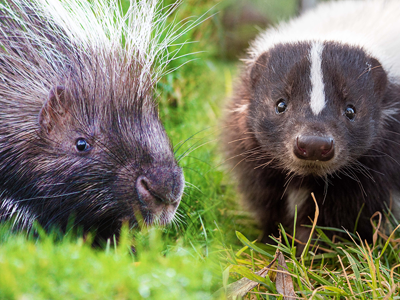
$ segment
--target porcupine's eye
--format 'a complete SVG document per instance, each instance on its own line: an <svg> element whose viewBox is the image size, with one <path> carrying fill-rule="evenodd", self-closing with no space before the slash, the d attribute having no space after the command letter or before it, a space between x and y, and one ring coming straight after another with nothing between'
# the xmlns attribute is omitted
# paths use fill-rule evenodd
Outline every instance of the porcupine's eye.
<svg viewBox="0 0 400 300"><path fill-rule="evenodd" d="M76 142L76 147L77 151L81 152L88 151L90 148L90 146L88 142L83 138L79 138Z"/></svg>
<svg viewBox="0 0 400 300"><path fill-rule="evenodd" d="M346 116L350 121L354 120L356 113L355 107L352 105L348 105L345 110L345 113L344 113Z"/></svg>
<svg viewBox="0 0 400 300"><path fill-rule="evenodd" d="M281 98L282 99L279 99L276 105L276 112L277 114L281 114L285 112L287 109L287 105L285 99Z"/></svg>

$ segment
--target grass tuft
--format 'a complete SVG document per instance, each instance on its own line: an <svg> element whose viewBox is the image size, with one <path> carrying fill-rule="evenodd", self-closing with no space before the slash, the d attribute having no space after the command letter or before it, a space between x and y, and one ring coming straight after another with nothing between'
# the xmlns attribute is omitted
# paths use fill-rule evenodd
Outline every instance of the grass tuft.
<svg viewBox="0 0 400 300"><path fill-rule="evenodd" d="M225 276L229 273L232 280L244 277L259 283L257 287L248 293L248 299L279 299L277 288L278 284L276 274L281 272L282 268L276 262L272 264L277 257L271 257L272 249L277 253L282 253L285 257L284 274L293 281L296 298L301 299L343 299L400 299L400 276L398 272L400 256L399 242L395 237L399 235L400 224L392 231L389 237L385 235L383 230L378 232L372 245L348 232L348 239L342 239L335 241L328 238L324 233L324 229L319 228L316 224L318 213L316 213L313 228L300 256L296 256L296 245L290 242L292 239L281 226L281 238L275 239L276 245L265 245L250 241L238 231L237 236L244 246L235 253L227 250L225 254L227 258L226 262L228 266L225 271ZM253 272L267 269L268 276L262 279ZM387 228L393 226L386 217ZM312 234L315 228L316 235Z"/></svg>

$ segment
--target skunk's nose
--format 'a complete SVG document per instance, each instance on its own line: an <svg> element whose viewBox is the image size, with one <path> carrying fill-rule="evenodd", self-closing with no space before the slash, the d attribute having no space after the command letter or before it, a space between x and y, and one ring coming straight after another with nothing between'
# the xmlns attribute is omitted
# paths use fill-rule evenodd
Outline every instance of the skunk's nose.
<svg viewBox="0 0 400 300"><path fill-rule="evenodd" d="M294 145L294 153L298 158L306 160L323 161L327 161L331 160L334 156L334 139L330 137L325 137L309 135L304 136L302 135L297 137L296 137Z"/></svg>
<svg viewBox="0 0 400 300"><path fill-rule="evenodd" d="M164 167L160 168L156 168L146 171L145 174L139 176L136 181L136 190L140 200L148 204L169 204L178 205L182 196L184 184L183 174L181 168L171 168Z"/></svg>

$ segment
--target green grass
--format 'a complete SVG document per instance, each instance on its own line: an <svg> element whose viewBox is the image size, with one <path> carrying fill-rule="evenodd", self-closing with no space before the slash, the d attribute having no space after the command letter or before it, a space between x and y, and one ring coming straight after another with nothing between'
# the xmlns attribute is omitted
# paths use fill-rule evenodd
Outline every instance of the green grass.
<svg viewBox="0 0 400 300"><path fill-rule="evenodd" d="M387 219L386 226L392 229L392 233L389 237L385 235L385 230L380 230L373 244L369 244L359 240L357 236L350 233L348 239L344 239L334 242L327 237L322 229L316 226L317 238L311 239L300 256L296 253L296 248L281 227L281 238L277 239L275 245L265 245L250 241L240 232L235 233L244 246L236 252L229 250L222 256L226 259L228 266L224 273L226 277L237 278L245 277L259 282L259 286L248 293L256 299L278 299L279 292L276 285L277 265L276 261L271 267L266 277L255 276L253 272L261 269L272 263L274 257L273 253L279 252L285 255L287 267L283 269L286 273L286 279L293 282L295 294L298 298L307 299L400 299L400 276L398 272L400 265L399 234ZM227 281L223 286L227 288Z"/></svg>
<svg viewBox="0 0 400 300"><path fill-rule="evenodd" d="M22 235L16 236L11 236L2 231L3 241L0 247L0 299L178 299L211 299L211 292L215 279L208 262L204 261L195 251L184 248L177 243L163 256L162 235L161 230L153 228L145 232L137 233L135 237L138 254L133 254L130 247L132 241L127 234L117 247L108 247L104 250L95 250L86 242L81 239L67 237L60 241L55 240L52 236L44 236L38 240L32 238L28 239Z"/></svg>
<svg viewBox="0 0 400 300"><path fill-rule="evenodd" d="M295 257L296 249L282 228L282 239L275 245L265 245L254 242L259 233L252 219L238 204L239 196L221 155L219 140L223 107L232 91L238 70L238 60L228 61L221 59L222 47L220 40L225 33L220 14L213 14L229 6L235 1L189 0L183 3L178 13L178 20L194 15L198 17L207 12L208 19L187 34L182 40L194 40L199 42L183 46L182 54L196 52L200 53L184 57L171 64L170 69L185 63L181 68L163 78L157 86L160 116L175 148L177 158L184 171L187 184L184 197L178 211L179 221L166 228L146 228L141 231L128 232L126 228L118 246L108 246L104 249L94 249L90 247L90 238L85 240L76 235L70 234L64 237L54 234L39 233L39 237L20 233L13 233L5 226L0 227L0 299L224 299L223 294L213 294L219 289L243 277L251 277L260 283L251 293L251 299L281 299L276 288L276 263L272 265L267 278L257 277L252 273L268 265L273 259L277 249L285 255L288 271L293 280L296 295L303 299L399 299L399 277L396 265L400 264L398 241L393 242L399 235L393 236L390 243L387 236L378 237L374 245L367 245L358 240L331 242L320 228L316 228L318 240L313 240L309 249L300 257ZM294 13L295 1L283 1L273 0L264 5L261 1L253 2L273 21L285 18ZM135 245L136 253L132 252L131 245Z"/></svg>

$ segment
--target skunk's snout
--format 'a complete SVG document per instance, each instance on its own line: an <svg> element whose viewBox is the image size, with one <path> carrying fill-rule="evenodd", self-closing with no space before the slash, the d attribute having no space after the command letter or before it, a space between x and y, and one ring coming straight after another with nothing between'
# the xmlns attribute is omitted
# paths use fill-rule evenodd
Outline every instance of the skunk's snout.
<svg viewBox="0 0 400 300"><path fill-rule="evenodd" d="M318 136L310 135L301 135L296 137L294 144L294 153L299 159L319 161L327 161L331 160L334 156L334 139L331 137Z"/></svg>

